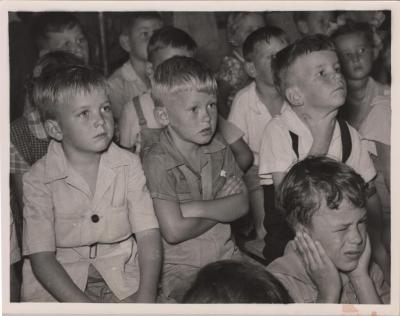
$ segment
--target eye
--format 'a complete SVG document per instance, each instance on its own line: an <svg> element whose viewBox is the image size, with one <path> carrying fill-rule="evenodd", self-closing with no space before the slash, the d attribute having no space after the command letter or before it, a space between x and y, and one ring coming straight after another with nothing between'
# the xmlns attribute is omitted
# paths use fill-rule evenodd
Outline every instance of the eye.
<svg viewBox="0 0 400 316"><path fill-rule="evenodd" d="M318 76L323 77L324 77L326 76L326 72L323 70L322 70L318 72Z"/></svg>
<svg viewBox="0 0 400 316"><path fill-rule="evenodd" d="M335 72L337 73L341 73L341 67L338 65L334 67Z"/></svg>
<svg viewBox="0 0 400 316"><path fill-rule="evenodd" d="M86 38L85 37L81 37L77 39L77 43L79 44L83 44L86 43Z"/></svg>
<svg viewBox="0 0 400 316"><path fill-rule="evenodd" d="M81 114L80 112L78 116L81 118L87 119L88 118L90 113L89 112L88 110L85 110L81 112Z"/></svg>
<svg viewBox="0 0 400 316"><path fill-rule="evenodd" d="M103 107L102 110L102 111L106 113L110 113L112 110L110 105L107 105Z"/></svg>
<svg viewBox="0 0 400 316"><path fill-rule="evenodd" d="M364 54L366 50L366 49L367 48L363 47L358 50L358 54Z"/></svg>
<svg viewBox="0 0 400 316"><path fill-rule="evenodd" d="M140 33L140 37L143 39L147 38L151 36L150 32L146 31L144 31Z"/></svg>
<svg viewBox="0 0 400 316"><path fill-rule="evenodd" d="M195 107L191 107L190 110L189 108L190 112L195 113L198 111L198 106L193 106Z"/></svg>
<svg viewBox="0 0 400 316"><path fill-rule="evenodd" d="M214 102L210 103L207 105L208 108L212 110L216 109L216 103Z"/></svg>

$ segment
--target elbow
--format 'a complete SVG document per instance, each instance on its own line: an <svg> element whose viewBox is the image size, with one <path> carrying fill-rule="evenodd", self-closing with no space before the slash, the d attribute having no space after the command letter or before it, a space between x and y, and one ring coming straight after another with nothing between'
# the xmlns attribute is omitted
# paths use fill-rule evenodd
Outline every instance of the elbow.
<svg viewBox="0 0 400 316"><path fill-rule="evenodd" d="M171 228L171 229L162 230L162 234L165 241L170 244L177 244L183 241L183 240L179 233L179 229L175 228L176 229Z"/></svg>

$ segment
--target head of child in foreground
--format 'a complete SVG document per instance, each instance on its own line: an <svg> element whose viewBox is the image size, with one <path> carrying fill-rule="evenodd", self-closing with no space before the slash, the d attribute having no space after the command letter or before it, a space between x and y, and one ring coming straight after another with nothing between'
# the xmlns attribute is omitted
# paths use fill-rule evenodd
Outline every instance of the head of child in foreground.
<svg viewBox="0 0 400 316"><path fill-rule="evenodd" d="M193 57L197 49L197 45L196 43L189 34L182 30L171 26L166 26L154 32L149 41L147 50L148 52L148 76L151 78L155 69L163 62L168 59L175 56L180 56Z"/></svg>
<svg viewBox="0 0 400 316"><path fill-rule="evenodd" d="M106 93L107 83L106 78L98 71L86 66L75 65L60 68L44 74L34 83L33 92L33 98L35 103L38 107L42 117L46 131L50 137L62 143L64 150L69 152L90 153L100 153L106 150L111 141L113 135L114 125L111 109L108 97Z"/></svg>
<svg viewBox="0 0 400 316"><path fill-rule="evenodd" d="M369 77L372 69L374 60L377 57L373 48L373 33L369 23L355 23L349 22L346 24L341 26L333 33L331 37L335 44L346 79L359 80Z"/></svg>
<svg viewBox="0 0 400 316"><path fill-rule="evenodd" d="M366 201L366 185L362 178L349 166L326 157L312 157L296 163L286 175L280 187L279 194L279 202L286 213L288 221L293 230L297 232L304 231L309 234L314 241L319 241L327 254L339 271L350 272L356 268L360 257L365 247L367 238L367 230L366 225L367 215L365 207Z"/></svg>
<svg viewBox="0 0 400 316"><path fill-rule="evenodd" d="M163 21L161 16L158 12L144 11L142 12L132 12L125 15L122 22L122 31L119 37L119 40L122 48L128 53L130 57L143 62L147 61L147 47L150 39L154 32L163 26Z"/></svg>
<svg viewBox="0 0 400 316"><path fill-rule="evenodd" d="M27 95L31 104L34 105L33 100L33 86L35 81L41 76L56 69L70 65L84 65L84 61L73 54L68 52L60 51L53 51L48 53L47 53L38 59L33 70L32 74L29 79L26 83Z"/></svg>
<svg viewBox="0 0 400 316"><path fill-rule="evenodd" d="M245 69L248 75L256 80L272 86L274 85L273 76L271 68L271 61L275 54L289 44L289 41L284 31L279 28L271 26L263 27L251 33L246 39L243 45L243 55L245 59Z"/></svg>
<svg viewBox="0 0 400 316"><path fill-rule="evenodd" d="M345 102L346 94L346 83L341 71L341 67L338 58L334 45L326 36L320 35L308 36L294 42L278 52L272 62L272 67L275 85L282 95L289 102L292 107L302 107L303 111L318 113L323 115L339 108Z"/></svg>
<svg viewBox="0 0 400 316"><path fill-rule="evenodd" d="M293 302L286 290L275 277L263 268L252 264L251 263L231 260L223 260L208 264L199 271L195 281L186 294L183 301L187 303L265 303L284 304Z"/></svg>
<svg viewBox="0 0 400 316"><path fill-rule="evenodd" d="M177 138L181 141L194 144L201 145L209 143L215 134L217 121L217 109L216 105L217 97L217 84L212 71L203 64L192 58L180 56L175 56L165 61L159 65L155 71L152 84L152 94L155 104L155 117L161 124L168 127L172 137Z"/></svg>
<svg viewBox="0 0 400 316"><path fill-rule="evenodd" d="M39 13L34 20L32 30L34 40L41 56L47 52L56 51L64 51L72 53L83 60L87 64L89 60L89 48L87 39L81 28L79 21L74 14L67 12L46 12L44 13Z"/></svg>
<svg viewBox="0 0 400 316"><path fill-rule="evenodd" d="M295 23L297 29L299 33L303 36L318 34L329 35L333 32L337 25L336 22L336 16L335 12L331 11L295 11L293 14L293 19Z"/></svg>
<svg viewBox="0 0 400 316"><path fill-rule="evenodd" d="M258 12L234 12L228 15L226 30L228 42L235 48L240 49L248 35L259 28L265 26L265 21L262 13Z"/></svg>

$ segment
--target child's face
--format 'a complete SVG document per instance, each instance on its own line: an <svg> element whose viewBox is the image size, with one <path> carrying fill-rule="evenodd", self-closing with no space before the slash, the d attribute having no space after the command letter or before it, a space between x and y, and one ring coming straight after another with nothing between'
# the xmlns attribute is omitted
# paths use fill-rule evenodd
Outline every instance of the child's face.
<svg viewBox="0 0 400 316"><path fill-rule="evenodd" d="M238 25L237 28L235 36L237 46L241 47L248 36L249 35L254 31L260 28L265 26L265 23L263 18L261 14L256 13L252 13L246 15L240 20Z"/></svg>
<svg viewBox="0 0 400 316"><path fill-rule="evenodd" d="M282 39L278 38L272 37L269 43L265 42L267 41L260 42L256 44L253 56L253 63L256 71L255 78L257 80L259 80L269 85L274 85L273 78L273 74L271 68L271 61L274 55L282 49L287 46L288 43Z"/></svg>
<svg viewBox="0 0 400 316"><path fill-rule="evenodd" d="M65 29L60 32L47 32L47 39L43 49L42 48L41 54L47 53L47 52L60 50L72 53L83 60L87 64L89 60L89 51L88 44L87 40L80 27L77 25L69 29Z"/></svg>
<svg viewBox="0 0 400 316"><path fill-rule="evenodd" d="M216 130L217 117L216 96L205 92L201 92L194 90L187 90L185 91L180 91L172 96L166 97L164 101L166 110L168 115L168 126L179 139L189 143L200 145L206 144L210 142Z"/></svg>
<svg viewBox="0 0 400 316"><path fill-rule="evenodd" d="M107 148L113 136L114 124L110 103L105 91L101 89L95 89L89 93L85 93L82 91L68 97L65 97L63 102L58 106L58 116L57 121L62 134L62 144L71 151L83 153L99 153Z"/></svg>
<svg viewBox="0 0 400 316"><path fill-rule="evenodd" d="M289 83L297 92L299 97L299 102L303 107L304 111L324 114L328 113L335 109L339 108L345 102L346 94L346 86L344 78L341 72L340 66L336 52L328 50L312 52L298 57L290 68L288 73Z"/></svg>
<svg viewBox="0 0 400 316"><path fill-rule="evenodd" d="M140 18L135 21L133 26L131 27L128 38L129 38L129 54L139 60L146 61L147 59L147 49L148 43L151 37L156 30L160 29L163 25L162 21L158 19L154 18L155 19L148 19Z"/></svg>
<svg viewBox="0 0 400 316"><path fill-rule="evenodd" d="M369 76L372 69L373 61L374 61L373 50L371 46L368 42L364 35L360 33L350 33L352 34L341 35L335 39L335 44L343 69L346 78L354 80L367 78Z"/></svg>
<svg viewBox="0 0 400 316"><path fill-rule="evenodd" d="M313 216L309 227L307 227L312 238L320 242L328 256L339 270L345 272L349 272L353 270L357 267L359 259L365 247L367 235L366 223L367 217L365 208L358 208L353 205L347 200L343 200L338 209L329 209L324 202L321 207Z"/></svg>
<svg viewBox="0 0 400 316"><path fill-rule="evenodd" d="M308 14L306 21L307 26L306 29L307 29L306 34L309 35L320 34L329 35L333 32L336 27L336 23L335 18L333 12L325 11L316 11Z"/></svg>

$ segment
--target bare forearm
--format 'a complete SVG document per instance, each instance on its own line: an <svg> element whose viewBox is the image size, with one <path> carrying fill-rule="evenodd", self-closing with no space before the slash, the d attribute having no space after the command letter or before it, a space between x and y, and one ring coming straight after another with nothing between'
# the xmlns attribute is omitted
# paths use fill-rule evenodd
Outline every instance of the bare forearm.
<svg viewBox="0 0 400 316"><path fill-rule="evenodd" d="M54 253L46 252L42 252L30 256L33 271L36 277L49 293L60 302L91 302L89 298L76 286L65 270L57 260Z"/></svg>
<svg viewBox="0 0 400 316"><path fill-rule="evenodd" d="M351 279L350 279L352 284L360 303L365 304L380 304L382 303L375 289L375 287L370 277L368 276L367 276L363 278Z"/></svg>
<svg viewBox="0 0 400 316"><path fill-rule="evenodd" d="M140 282L137 299L137 302L150 303L155 302L157 294L158 283L162 260L162 252L161 239L159 229L150 229L136 234L136 236L138 247L138 255L140 270Z"/></svg>
<svg viewBox="0 0 400 316"><path fill-rule="evenodd" d="M181 208L183 216L188 217L199 217L214 220L220 222L228 223L233 221L241 217L247 213L249 207L248 198L247 194L241 193L243 194L237 194L213 200L203 201L195 201L183 204L181 204Z"/></svg>

